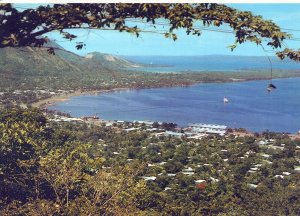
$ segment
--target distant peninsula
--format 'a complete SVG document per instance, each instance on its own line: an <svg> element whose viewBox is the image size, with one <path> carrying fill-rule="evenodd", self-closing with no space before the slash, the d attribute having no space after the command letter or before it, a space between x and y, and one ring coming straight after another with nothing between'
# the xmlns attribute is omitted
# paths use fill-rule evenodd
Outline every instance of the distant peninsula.
<svg viewBox="0 0 300 216"><path fill-rule="evenodd" d="M117 89L121 88L132 89L184 86L187 86L199 83L211 83L236 82L254 80L265 80L270 79L270 68L259 69L249 69L232 71L225 68L222 70L208 70L181 72L174 70L166 73L152 72L151 73L143 71L143 67L147 66L144 61L138 60L133 62L134 58L123 57L95 52L87 54L86 56L80 56L65 50L53 42L52 46L58 48L55 55L50 55L45 49L31 48L27 47L23 48L4 48L0 50L0 72L1 76L0 85L0 100L1 106L22 105L29 105L38 101L63 95L73 94L75 92L80 92L82 93ZM283 78L300 77L300 70L294 67L290 68L286 66L286 68L274 68L271 78ZM251 59L254 68L257 57L231 57L221 57L228 61L237 61L240 59ZM210 56L211 59L221 59L217 56ZM193 62L202 58L195 56ZM153 62L152 66L164 64ZM164 57L169 58L181 59L178 57ZM287 62L282 65L289 65ZM130 69L135 67L135 71ZM172 65L167 63L165 66ZM204 59L208 59L207 55Z"/></svg>

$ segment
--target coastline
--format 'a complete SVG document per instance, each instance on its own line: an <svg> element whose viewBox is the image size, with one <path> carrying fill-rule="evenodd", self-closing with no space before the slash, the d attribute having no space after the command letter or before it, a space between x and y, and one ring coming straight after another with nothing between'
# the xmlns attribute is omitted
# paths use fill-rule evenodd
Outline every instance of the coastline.
<svg viewBox="0 0 300 216"><path fill-rule="evenodd" d="M56 103L65 101L70 100L70 98L75 96L92 95L97 95L103 93L112 92L116 91L129 90L129 88L113 88L115 89L103 90L92 90L84 91L78 90L74 92L62 94L60 95L55 95L49 98L43 99L38 101L31 104L32 107L39 108L46 108L49 106L55 105Z"/></svg>
<svg viewBox="0 0 300 216"><path fill-rule="evenodd" d="M128 91L132 92L138 91L144 89L142 88L113 88L108 90L106 89L102 89L90 91L77 91L64 94L58 93L55 97L55 95L51 98L34 103L34 106L37 107L47 108L49 105L49 109L55 109L55 107L52 107L53 104L68 100L69 99L73 100L72 97L73 96L88 95L87 98L90 98L89 94L90 95L99 95L100 98L102 94L103 96L107 93L112 94L108 92ZM282 130L280 127L281 123L277 121L276 127L274 126L275 129L270 129L270 131L284 132L286 133L297 134L299 130L297 126L296 129L293 128L287 132L287 129ZM294 83L299 81L297 80L293 81L287 81L293 78L288 78L288 80L285 79L287 78L277 78L278 82L279 83L275 82L275 85L278 84L278 87L282 87L283 90L284 86L281 86L279 80L283 80L280 82L287 83ZM268 95L264 88L267 84L263 82L259 81L260 82L259 87L260 85L259 92L264 91L266 92L262 92L263 95ZM244 83L253 82L253 80L250 81L246 80L248 81L237 80L236 82L242 82ZM147 116L141 116L140 120L148 119ZM168 120L170 122L174 122L175 119L172 120L171 116ZM238 127L244 128L247 128L246 125L242 125ZM212 123L209 121L205 121L205 123ZM116 119L120 120L117 118L107 118L110 119ZM247 132L254 132L252 131L248 129ZM252 88L257 89L256 85ZM161 87L168 89L168 86L164 87ZM272 96L273 99L273 95L265 97L269 97L268 98ZM232 100L233 104L234 104L235 100ZM279 96L277 95L279 94L274 94L274 98L276 95ZM223 99L223 97L225 95L221 95ZM135 120L135 117L131 118ZM232 125L228 123L230 127ZM230 82L230 83L234 83L235 82ZM148 89L152 89L150 88L145 88ZM181 88L178 90L181 91ZM77 97L76 101L79 98ZM172 86L176 88L178 87ZM240 135L241 137L241 134L237 134ZM119 95L119 93L116 94ZM215 83L218 84L220 83ZM243 133L242 136L244 135Z"/></svg>
<svg viewBox="0 0 300 216"><path fill-rule="evenodd" d="M65 101L70 100L70 98L75 96L92 95L96 95L102 93L112 92L117 91L135 90L157 88L165 88L182 87L191 86L199 84L223 83L247 82L265 80L269 80L265 78L260 79L260 78L249 79L245 78L229 78L229 80L225 81L220 81L202 82L198 82L187 84L188 85L176 84L171 86L165 85L167 86L157 86L140 88L118 87L110 89L88 90L84 91L80 90L75 90L74 92L57 95L44 99L39 100L29 105L33 106L31 107L40 108L46 108L49 106L55 105L57 102L61 102ZM300 78L299 76L291 76L289 77L276 77L272 80L285 79Z"/></svg>

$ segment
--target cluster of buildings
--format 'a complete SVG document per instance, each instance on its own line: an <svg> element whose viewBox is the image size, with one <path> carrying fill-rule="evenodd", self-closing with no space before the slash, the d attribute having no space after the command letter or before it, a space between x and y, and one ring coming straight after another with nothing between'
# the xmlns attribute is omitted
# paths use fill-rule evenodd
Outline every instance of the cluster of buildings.
<svg viewBox="0 0 300 216"><path fill-rule="evenodd" d="M181 129L179 133L179 131L166 131L165 130L164 135L167 135L179 137L185 137L193 139L200 139L210 134L218 135L223 136L226 134L227 130L227 126L223 125L210 124L196 123L198 124L194 123L193 124L189 124L188 127L184 128Z"/></svg>
<svg viewBox="0 0 300 216"><path fill-rule="evenodd" d="M188 127L183 128L173 127L168 127L168 125L172 125L172 123L168 123L148 121L131 121L133 122L118 120L114 121L104 120L97 118L91 117L75 118L69 117L65 117L54 115L53 121L65 121L72 122L72 121L89 123L94 124L101 123L107 125L105 126L117 127L127 132L143 130L151 132L156 136L172 136L180 138L184 137L192 139L200 139L210 134L224 136L227 131L227 126L223 125L209 124L197 123L189 124Z"/></svg>
<svg viewBox="0 0 300 216"><path fill-rule="evenodd" d="M226 134L227 130L227 126L223 125L212 124L194 123L193 124L189 124L188 127L192 133L198 133L211 134L215 134L223 136Z"/></svg>
<svg viewBox="0 0 300 216"><path fill-rule="evenodd" d="M130 131L145 130L153 132L155 136L172 136L180 138L183 137L196 139L200 139L210 134L224 136L227 132L227 126L224 125L208 124L197 123L189 124L188 127L182 128L177 128L177 127L171 130L169 130L163 127L163 123L161 122L145 121L132 121L129 127L124 128L125 131L130 132ZM124 121L116 121L116 123L120 125L121 124L125 125L127 123ZM143 125L143 128L138 126ZM111 123L108 124L111 125ZM128 126L128 121L127 124Z"/></svg>

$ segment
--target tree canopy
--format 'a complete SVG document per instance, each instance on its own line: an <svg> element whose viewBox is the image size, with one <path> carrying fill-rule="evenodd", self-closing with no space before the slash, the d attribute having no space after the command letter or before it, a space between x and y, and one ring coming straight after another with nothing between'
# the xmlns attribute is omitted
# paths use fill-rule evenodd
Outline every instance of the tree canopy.
<svg viewBox="0 0 300 216"><path fill-rule="evenodd" d="M256 16L247 11L240 11L221 4L206 3L190 4L159 4L155 3L147 4L130 4L118 3L116 4L57 4L45 6L41 6L35 9L26 9L22 11L17 10L12 4L0 4L0 48L28 46L42 47L49 40L45 34L54 31L59 31L63 38L74 40L77 36L68 32L71 29L78 29L82 28L87 29L112 30L133 33L137 36L146 31L137 26L133 26L129 19L141 19L146 23L152 23L154 27L158 26L158 20L162 19L169 22L169 27L163 35L176 41L177 37L175 29L185 29L187 35L201 35L201 30L195 25L200 22L205 26L214 26L219 27L225 24L234 30L235 38L235 43L230 47L232 50L239 44L249 41L261 46L265 41L269 47L280 50L276 52L277 56L283 59L287 57L296 61L300 61L300 52L286 48L281 50L282 41L291 38L291 34L281 31L280 27L270 20L265 20L260 16ZM84 45L83 41L76 44L76 49L81 49ZM54 55L54 48L49 47L48 51Z"/></svg>
<svg viewBox="0 0 300 216"><path fill-rule="evenodd" d="M14 109L0 110L0 216L49 215L61 216L78 215L201 215L300 215L299 149L300 140L291 140L287 134L267 132L253 136L236 136L232 134L224 137L210 135L200 139L188 139L162 135L157 136L140 122L115 123L117 127L91 125L84 122L53 122L54 116L46 118L38 109ZM130 127L136 127L137 131L124 131Z"/></svg>

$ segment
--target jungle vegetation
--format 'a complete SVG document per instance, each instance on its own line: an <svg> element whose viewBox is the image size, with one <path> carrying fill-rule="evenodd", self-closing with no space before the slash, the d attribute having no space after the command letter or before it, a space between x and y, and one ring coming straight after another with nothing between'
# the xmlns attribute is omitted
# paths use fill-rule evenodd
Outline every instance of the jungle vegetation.
<svg viewBox="0 0 300 216"><path fill-rule="evenodd" d="M1 144L0 155L0 215L7 215L296 215L300 215L299 196L299 174L293 169L299 166L299 140L292 140L285 134L265 132L254 137L235 137L231 135L225 137L209 136L200 140L181 139L168 136L154 136L151 132L143 130L128 132L113 129L112 127L98 126L82 123L56 123L48 120L38 109L18 109L2 110L0 117ZM156 177L150 181L147 177Z"/></svg>

